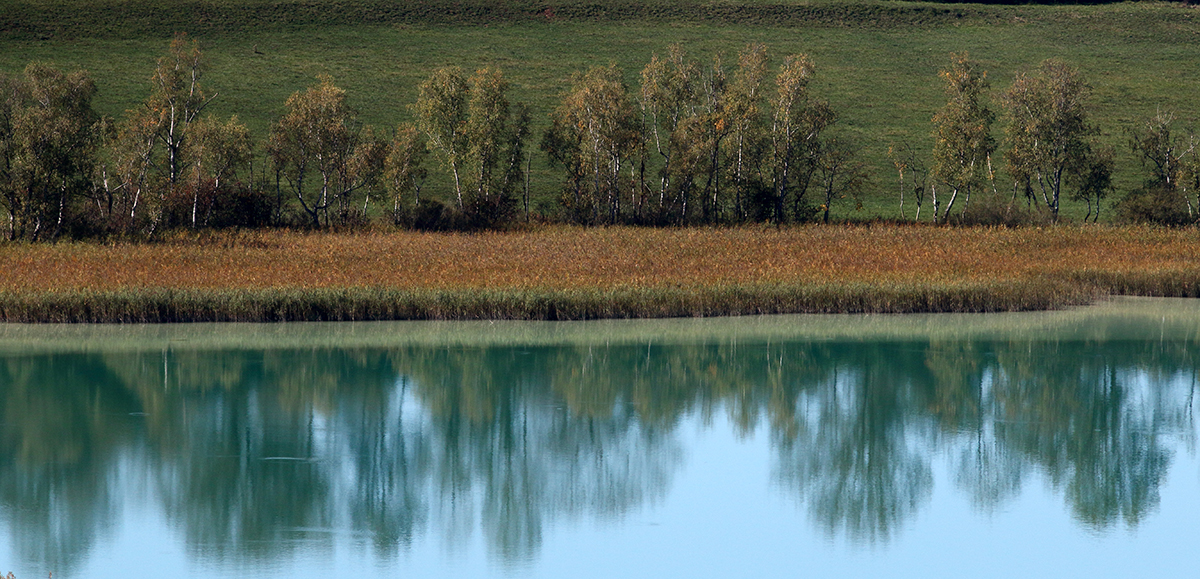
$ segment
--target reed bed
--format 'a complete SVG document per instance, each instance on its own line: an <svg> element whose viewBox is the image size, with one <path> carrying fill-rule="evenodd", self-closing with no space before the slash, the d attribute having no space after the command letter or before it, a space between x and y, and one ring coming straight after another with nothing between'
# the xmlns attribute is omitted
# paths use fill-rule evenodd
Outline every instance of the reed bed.
<svg viewBox="0 0 1200 579"><path fill-rule="evenodd" d="M153 244L72 243L0 246L0 320L15 322L152 322L425 319L571 319L692 316L816 312L892 312L1003 311L1055 308L1113 295L1200 296L1200 231L1136 227L960 228L873 225L867 226L774 228L766 227L665 229L552 227L533 231L466 234L387 232L348 234L260 231L194 236L184 234Z"/></svg>

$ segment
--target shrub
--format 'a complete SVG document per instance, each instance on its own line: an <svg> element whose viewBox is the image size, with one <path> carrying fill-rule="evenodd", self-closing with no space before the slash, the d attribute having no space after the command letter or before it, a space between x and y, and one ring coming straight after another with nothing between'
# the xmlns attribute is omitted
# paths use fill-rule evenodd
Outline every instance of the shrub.
<svg viewBox="0 0 1200 579"><path fill-rule="evenodd" d="M961 226L995 226L1010 227L1047 225L1053 222L1052 216L1049 212L1026 206L1005 199L997 195L977 195L963 212L950 218L950 223Z"/></svg>
<svg viewBox="0 0 1200 579"><path fill-rule="evenodd" d="M1115 205L1116 220L1123 223L1137 223L1179 226L1194 223L1195 219L1190 213L1183 198L1176 192L1160 187L1143 187L1130 192Z"/></svg>
<svg viewBox="0 0 1200 579"><path fill-rule="evenodd" d="M212 180L204 180L198 183L188 183L166 196L163 216L164 224L169 227L196 227L220 229L235 227L261 227L269 225L275 212L276 200L260 190L256 190L242 182L228 182L218 185Z"/></svg>

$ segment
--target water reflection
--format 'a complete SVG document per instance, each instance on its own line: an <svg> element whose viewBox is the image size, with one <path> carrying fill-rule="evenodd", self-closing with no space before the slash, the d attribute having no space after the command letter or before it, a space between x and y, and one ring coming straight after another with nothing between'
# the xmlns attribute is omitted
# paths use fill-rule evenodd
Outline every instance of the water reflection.
<svg viewBox="0 0 1200 579"><path fill-rule="evenodd" d="M931 420L926 413L912 411L921 407L916 386L923 381L919 346L897 348L886 345L835 344L816 359L829 360L826 377L802 384L793 404L794 437L780 437L778 478L807 502L812 516L830 533L843 531L859 540L885 540L929 498L933 482L928 445Z"/></svg>
<svg viewBox="0 0 1200 579"><path fill-rule="evenodd" d="M403 325L290 327L308 338L275 328L247 327L249 347L217 327L128 328L125 341L111 337L117 328L7 328L0 338L0 515L20 558L67 572L87 555L132 495L150 496L196 557L268 563L301 551L332 549L336 536L348 534L382 560L401 556L417 538L434 531L455 545L480 532L494 557L517 562L536 558L551 524L564 519L614 519L663 499L685 464L680 424L724 413L744 432L769 429L775 482L830 534L872 544L892 539L931 499L934 463L946 459L955 485L981 513L992 512L1017 497L1035 474L1048 480L1081 524L1096 529L1137 525L1154 511L1173 452L1192 452L1200 309L1172 301L1168 308L1133 301L1094 311L1000 317L814 318L579 325L511 325L491 335L478 325Z"/></svg>
<svg viewBox="0 0 1200 579"><path fill-rule="evenodd" d="M105 531L119 507L120 490L115 482L120 454L140 446L140 439L125 419L130 412L141 410L135 396L120 386L102 362L85 356L53 355L5 357L0 365L0 502L4 521L12 530L14 545L22 557L67 570Z"/></svg>

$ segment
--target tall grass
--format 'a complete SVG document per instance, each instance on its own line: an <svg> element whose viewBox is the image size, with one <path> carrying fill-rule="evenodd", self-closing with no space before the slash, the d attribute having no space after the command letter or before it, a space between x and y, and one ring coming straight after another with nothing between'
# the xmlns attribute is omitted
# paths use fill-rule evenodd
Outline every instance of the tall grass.
<svg viewBox="0 0 1200 579"><path fill-rule="evenodd" d="M1093 296L1080 286L1049 282L1021 283L905 284L799 284L591 289L407 289L370 288L266 289L167 289L0 293L0 319L8 322L103 323L234 322L517 319L526 320L573 320L656 317L689 317L799 313L882 313L1014 311L1051 308L1083 303Z"/></svg>
<svg viewBox="0 0 1200 579"><path fill-rule="evenodd" d="M1200 296L1200 231L1141 227L949 228L876 225L851 227L639 229L558 227L526 232L314 234L266 231L176 238L159 244L112 244L0 245L0 320L29 322L131 322L428 319L571 319L694 316L814 312L924 312L1046 309L1087 302L1104 295Z"/></svg>

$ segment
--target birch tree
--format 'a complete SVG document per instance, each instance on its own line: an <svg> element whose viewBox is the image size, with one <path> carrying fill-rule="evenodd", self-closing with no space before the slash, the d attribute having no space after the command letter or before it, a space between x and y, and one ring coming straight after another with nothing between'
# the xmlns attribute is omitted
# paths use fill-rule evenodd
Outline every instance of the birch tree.
<svg viewBox="0 0 1200 579"><path fill-rule="evenodd" d="M705 182L701 188L704 222L714 223L722 220L724 203L721 194L723 160L721 154L725 141L734 129L728 103L728 78L719 54L702 76L700 86L700 100L694 123L695 137L691 140L692 146L696 148L700 162L700 175Z"/></svg>
<svg viewBox="0 0 1200 579"><path fill-rule="evenodd" d="M928 191L929 172L923 160L909 143L903 142L898 145L893 145L889 147L888 155L898 173L900 189L899 194L899 210L901 219L907 219L904 207L906 193L911 186L911 193L916 205L913 221L919 221L922 207ZM908 180L910 184L906 184L906 175Z"/></svg>
<svg viewBox="0 0 1200 579"><path fill-rule="evenodd" d="M290 190L313 227L332 224L329 208L339 208L332 218L345 219L351 204L351 196L373 185L380 173L386 151L370 132L365 132L359 127L356 114L346 103L346 91L334 85L330 77L324 75L316 85L288 97L285 115L272 127L266 150L281 180L286 181Z"/></svg>
<svg viewBox="0 0 1200 579"><path fill-rule="evenodd" d="M224 186L251 162L252 143L249 131L235 116L225 121L209 116L193 122L186 154L189 166L189 185L192 195L189 219L192 227L207 224L207 217L218 203ZM203 198L207 192L208 200ZM201 212L203 200L205 206Z"/></svg>
<svg viewBox="0 0 1200 579"><path fill-rule="evenodd" d="M457 207L463 209L463 189L461 173L462 165L469 146L467 125L468 115L468 83L457 67L437 69L419 88L418 100L412 107L418 129L425 134L430 151L440 155L450 169L453 178Z"/></svg>
<svg viewBox="0 0 1200 579"><path fill-rule="evenodd" d="M1181 134L1176 130L1174 113L1159 111L1156 116L1143 122L1142 127L1128 131L1130 149L1137 155L1142 166L1147 172L1147 178L1143 184L1143 193L1153 193L1165 198L1178 198L1187 208L1188 216L1194 219L1200 209L1200 196L1193 200L1193 195L1200 195L1197 190L1197 138L1191 134Z"/></svg>
<svg viewBox="0 0 1200 579"><path fill-rule="evenodd" d="M623 181L621 172L637 149L638 128L633 105L618 68L611 65L606 67L596 67L575 77L552 116L552 124L542 140L542 148L549 156L552 164L562 166L567 173L562 202L571 219L581 223L616 222L621 214L623 195L631 191L631 182Z"/></svg>
<svg viewBox="0 0 1200 579"><path fill-rule="evenodd" d="M675 200L679 189L686 191L694 174L679 168L679 150L684 143L678 134L681 124L695 114L697 102L696 85L699 81L700 71L695 63L688 60L680 44L669 45L666 57L654 54L646 67L642 70L639 103L647 138L652 144L657 160L659 180L658 189L658 207L663 208ZM689 183L679 183L686 178Z"/></svg>
<svg viewBox="0 0 1200 579"><path fill-rule="evenodd" d="M468 85L469 90L467 122L465 128L468 151L475 171L474 180L475 194L480 201L487 202L494 194L498 194L494 176L501 161L503 149L506 144L509 125L510 111L507 96L508 84L498 69L483 68L476 72L470 79Z"/></svg>
<svg viewBox="0 0 1200 579"><path fill-rule="evenodd" d="M127 112L124 120L117 125L106 173L111 173L113 180L104 179L102 193L110 225L119 228L131 227L148 221L150 234L158 228L170 199L180 184L188 167L186 156L192 125L217 95L207 93L201 81L208 67L206 59L196 40L189 40L185 34L177 34L171 42L167 54L159 58L151 78L151 94L141 106Z"/></svg>
<svg viewBox="0 0 1200 579"><path fill-rule="evenodd" d="M478 70L469 80L468 111L466 126L467 163L474 171L473 194L467 205L468 212L479 226L493 226L511 219L516 204L515 190L523 175L524 145L529 133L529 118L528 107L522 103L512 106L507 95L509 84L499 69L486 68Z"/></svg>
<svg viewBox="0 0 1200 579"><path fill-rule="evenodd" d="M822 140L820 154L817 158L815 176L823 197L823 203L819 208L824 223L829 223L831 211L834 202L849 196L856 198L867 179L866 167L859 158L858 149L843 139L832 137Z"/></svg>
<svg viewBox="0 0 1200 579"><path fill-rule="evenodd" d="M91 106L97 88L86 71L65 72L39 63L32 63L17 78L0 76L0 205L7 215L7 238L37 240L57 237L69 223L78 198L87 193L98 142L96 127L99 118Z"/></svg>
<svg viewBox="0 0 1200 579"><path fill-rule="evenodd" d="M644 138L653 143L659 175L658 221L692 222L694 198L698 198L705 223L722 219L723 201L721 195L724 162L722 151L725 140L734 128L727 107L727 74L720 56L716 56L710 66L704 67L688 59L679 45L671 45L665 58L654 55L642 72L640 103L644 129Z"/></svg>
<svg viewBox="0 0 1200 579"><path fill-rule="evenodd" d="M813 98L808 88L816 69L806 55L788 56L776 78L776 94L773 104L771 134L771 164L774 208L773 220L778 223L786 222L785 203L790 196L794 204L793 215L800 219L806 202L804 197L813 179L820 152L820 139L823 131L836 122L837 116L825 101Z"/></svg>
<svg viewBox="0 0 1200 579"><path fill-rule="evenodd" d="M391 198L393 223L399 225L405 222L420 205L421 201L420 197L421 185L428 172L423 165L427 150L420 133L414 125L402 124L398 128L389 147L383 170L384 181Z"/></svg>
<svg viewBox="0 0 1200 579"><path fill-rule="evenodd" d="M728 118L730 135L728 143L730 160L729 165L730 178L734 191L735 216L739 221L747 219L746 207L754 191L760 188L754 185L763 150L763 110L762 103L767 72L768 54L764 44L750 44L739 54L738 65L727 90L725 110Z"/></svg>
<svg viewBox="0 0 1200 579"><path fill-rule="evenodd" d="M116 230L128 230L138 226L146 212L142 210L147 204L147 199L156 196L151 193L165 188L165 180L157 169L156 155L159 151L156 120L147 115L134 113L117 124L106 146L107 158L97 203L109 228Z"/></svg>
<svg viewBox="0 0 1200 579"><path fill-rule="evenodd" d="M177 34L171 42L168 53L159 59L152 78L153 91L145 104L145 113L157 121L157 137L165 149L167 181L173 186L178 182L183 168L183 154L189 134L188 129L206 107L216 98L217 94L207 95L201 83L202 78L207 69L207 62L196 40L188 41L186 34Z"/></svg>
<svg viewBox="0 0 1200 579"><path fill-rule="evenodd" d="M1002 101L1008 122L1006 137L1009 148L1005 155L1009 171L1018 185L1038 196L1057 222L1064 179L1069 168L1081 162L1088 150L1088 138L1098 132L1089 122L1087 101L1090 95L1090 88L1078 70L1061 61L1051 59L1043 62L1034 74L1019 73L1010 88L1003 94Z"/></svg>
<svg viewBox="0 0 1200 579"><path fill-rule="evenodd" d="M938 72L945 85L947 103L933 116L934 138L931 173L935 180L946 185L951 193L943 208L939 208L940 202L935 184L931 198L934 222L946 221L960 193L965 194L965 202L969 203L971 192L985 182L989 157L996 147L990 131L994 115L985 102L985 92L989 87L985 72L965 53L951 55L951 68Z"/></svg>
<svg viewBox="0 0 1200 579"><path fill-rule="evenodd" d="M525 215L528 220L529 213L529 173L531 161L525 149L530 136L531 126L531 115L529 106L525 103L517 103L512 118L512 123L508 132L505 154L504 175L501 184L502 195L511 198L519 185L523 187L523 202Z"/></svg>
<svg viewBox="0 0 1200 579"><path fill-rule="evenodd" d="M1084 218L1085 223L1091 220L1094 224L1100 217L1101 209L1104 199L1113 188L1114 154L1112 147L1102 147L1098 148L1090 148L1080 161L1071 167L1068 177L1073 183L1075 190L1072 195L1074 199L1084 201L1087 205L1087 212Z"/></svg>

